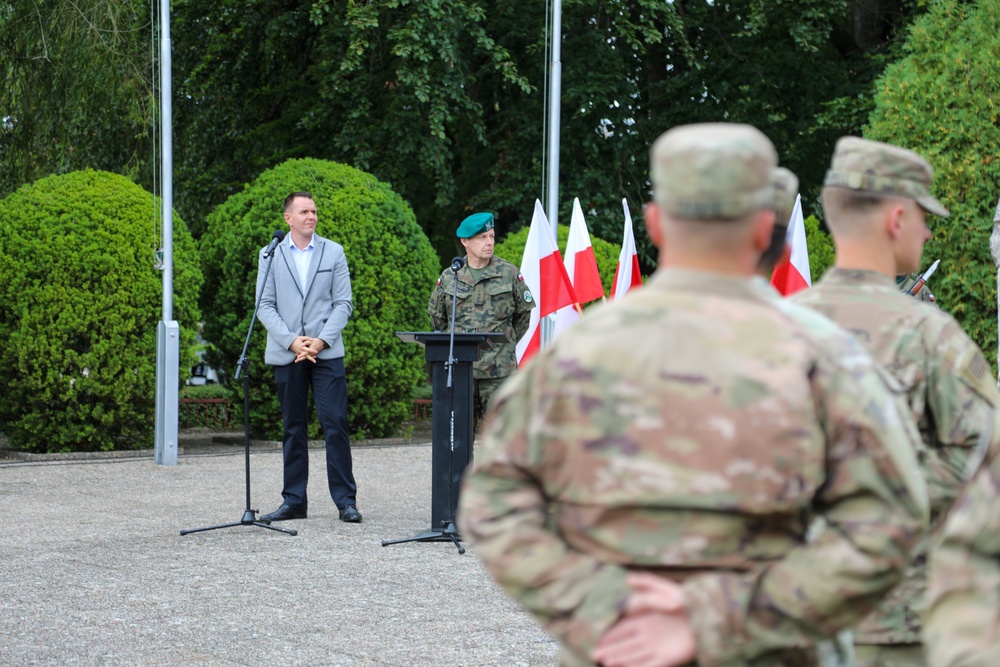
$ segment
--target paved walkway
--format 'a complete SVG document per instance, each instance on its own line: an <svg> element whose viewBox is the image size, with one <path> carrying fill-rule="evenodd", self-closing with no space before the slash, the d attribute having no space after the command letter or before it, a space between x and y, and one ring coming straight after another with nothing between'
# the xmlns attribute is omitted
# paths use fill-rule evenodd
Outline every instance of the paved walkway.
<svg viewBox="0 0 1000 667"><path fill-rule="evenodd" d="M128 459L0 461L0 663L7 665L157 665L502 666L554 665L557 645L494 585L471 551L462 556L447 542L380 546L381 540L408 536L430 527L430 445L356 448L355 469L364 524L341 524L326 491L322 450L311 450L313 476L308 520L282 523L299 531L295 537L248 525L181 536L178 530L241 520L245 506L243 446L208 446L183 441L177 467L155 466L151 454ZM280 503L281 456L277 448L261 444L251 454L252 507L268 513Z"/></svg>

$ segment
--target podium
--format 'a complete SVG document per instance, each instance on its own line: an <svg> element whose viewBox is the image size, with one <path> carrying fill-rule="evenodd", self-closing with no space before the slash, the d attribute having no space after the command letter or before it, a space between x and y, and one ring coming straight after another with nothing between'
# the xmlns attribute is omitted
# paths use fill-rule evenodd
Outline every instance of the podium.
<svg viewBox="0 0 1000 667"><path fill-rule="evenodd" d="M383 541L381 546L412 541L453 541L463 554L465 550L459 545L454 523L457 509L459 485L463 472L470 462L474 435L473 402L473 362L479 360L482 349L489 346L491 342L502 343L507 339L503 333L493 332L454 333L454 364L452 368L452 389L447 386L449 353L451 332L396 332L397 337L404 342L421 344L425 349L425 359L432 364L432 473L431 496L431 528L411 538Z"/></svg>

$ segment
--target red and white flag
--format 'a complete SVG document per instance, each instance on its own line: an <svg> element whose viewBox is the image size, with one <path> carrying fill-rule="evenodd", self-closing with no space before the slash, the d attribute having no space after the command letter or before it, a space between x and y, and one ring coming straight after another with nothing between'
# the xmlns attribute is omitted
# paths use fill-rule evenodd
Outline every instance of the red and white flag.
<svg viewBox="0 0 1000 667"><path fill-rule="evenodd" d="M623 198L622 202L625 216L624 235L618 264L611 292L613 300L621 299L630 290L641 286L642 282L634 235L631 215L628 207L627 200Z"/></svg>
<svg viewBox="0 0 1000 667"><path fill-rule="evenodd" d="M564 261L567 273L579 303L584 304L605 296L603 287L587 226L579 199L575 197ZM580 318L580 313L575 304L561 308L556 314L554 336Z"/></svg>
<svg viewBox="0 0 1000 667"><path fill-rule="evenodd" d="M538 305L531 310L531 318L528 331L518 342L516 348L517 361L520 366L541 349L541 319L565 306L577 303L574 291L541 203L537 199L520 267L522 277Z"/></svg>
<svg viewBox="0 0 1000 667"><path fill-rule="evenodd" d="M795 205L790 218L786 235L786 242L791 250L790 259L777 266L772 274L771 283L782 295L788 296L811 286L811 277L803 214L801 204L801 197L797 196Z"/></svg>

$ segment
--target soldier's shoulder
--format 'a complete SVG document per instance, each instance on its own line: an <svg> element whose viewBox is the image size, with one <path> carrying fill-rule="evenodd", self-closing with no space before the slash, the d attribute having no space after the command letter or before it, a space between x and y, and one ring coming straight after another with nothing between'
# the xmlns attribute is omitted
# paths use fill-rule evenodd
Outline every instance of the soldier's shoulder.
<svg viewBox="0 0 1000 667"><path fill-rule="evenodd" d="M519 270L517 266L511 262L498 256L494 256L493 259L495 269L505 275L519 275Z"/></svg>

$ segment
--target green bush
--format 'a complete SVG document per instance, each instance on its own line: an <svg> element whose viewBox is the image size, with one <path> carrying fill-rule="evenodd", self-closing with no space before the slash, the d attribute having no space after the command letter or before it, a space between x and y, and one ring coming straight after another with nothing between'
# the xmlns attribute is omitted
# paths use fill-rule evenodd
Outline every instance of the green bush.
<svg viewBox="0 0 1000 667"><path fill-rule="evenodd" d="M804 219L810 267L811 280L814 285L822 277L823 273L835 263L835 251L831 236L823 230L819 220L814 216L810 216Z"/></svg>
<svg viewBox="0 0 1000 667"><path fill-rule="evenodd" d="M219 371L221 381L230 378L237 364L254 306L258 250L270 240L273 230L288 228L282 217L283 199L292 191L308 190L315 198L319 218L317 234L343 244L351 273L354 311L344 332L349 403L349 427L354 437L380 437L391 434L412 410L411 389L426 382L422 348L399 341L394 332L429 329L428 301L439 272L439 261L408 205L385 184L366 173L344 165L316 159L294 159L263 173L241 192L233 195L208 216L206 234L200 239L206 282L213 287L203 293L204 337L215 347L206 354L208 362ZM249 352L254 387L251 396L251 425L257 434L277 439L283 428L271 370L263 361L267 333L258 320ZM235 403L242 406L242 382L230 383Z"/></svg>
<svg viewBox="0 0 1000 667"><path fill-rule="evenodd" d="M915 21L905 46L907 57L888 67L878 84L874 110L865 136L909 148L925 156L935 169L934 193L951 211L950 219L928 217L933 236L924 252L924 269L937 258L942 262L931 283L939 304L956 317L968 334L992 357L997 345L996 272L988 247L1000 184L1000 162L995 155L1000 144L1000 4L994 2L973 3L943 0L931 4L930 12Z"/></svg>
<svg viewBox="0 0 1000 667"><path fill-rule="evenodd" d="M591 240L598 269L606 295L610 297L611 290L620 252L620 246L606 241L591 234ZM525 246L530 227L525 227L520 230L507 236L502 242L496 244L494 251L496 255L519 266L522 260ZM560 251L564 253L568 241L569 231L569 225L558 225L558 243Z"/></svg>
<svg viewBox="0 0 1000 667"><path fill-rule="evenodd" d="M218 399L216 398L232 399L232 391L228 388L220 384L214 384L196 385L187 385L180 388L179 394L179 398L198 399Z"/></svg>
<svg viewBox="0 0 1000 667"><path fill-rule="evenodd" d="M156 331L162 310L162 273L154 269L154 197L124 177L106 172L84 171L49 177L23 187L0 202L0 363L5 370L0 381L0 422L15 447L34 452L89 451L152 446L155 423L155 377ZM202 281L195 245L183 221L174 216L174 318L180 323L183 378L193 362L194 328L199 318L197 300Z"/></svg>

